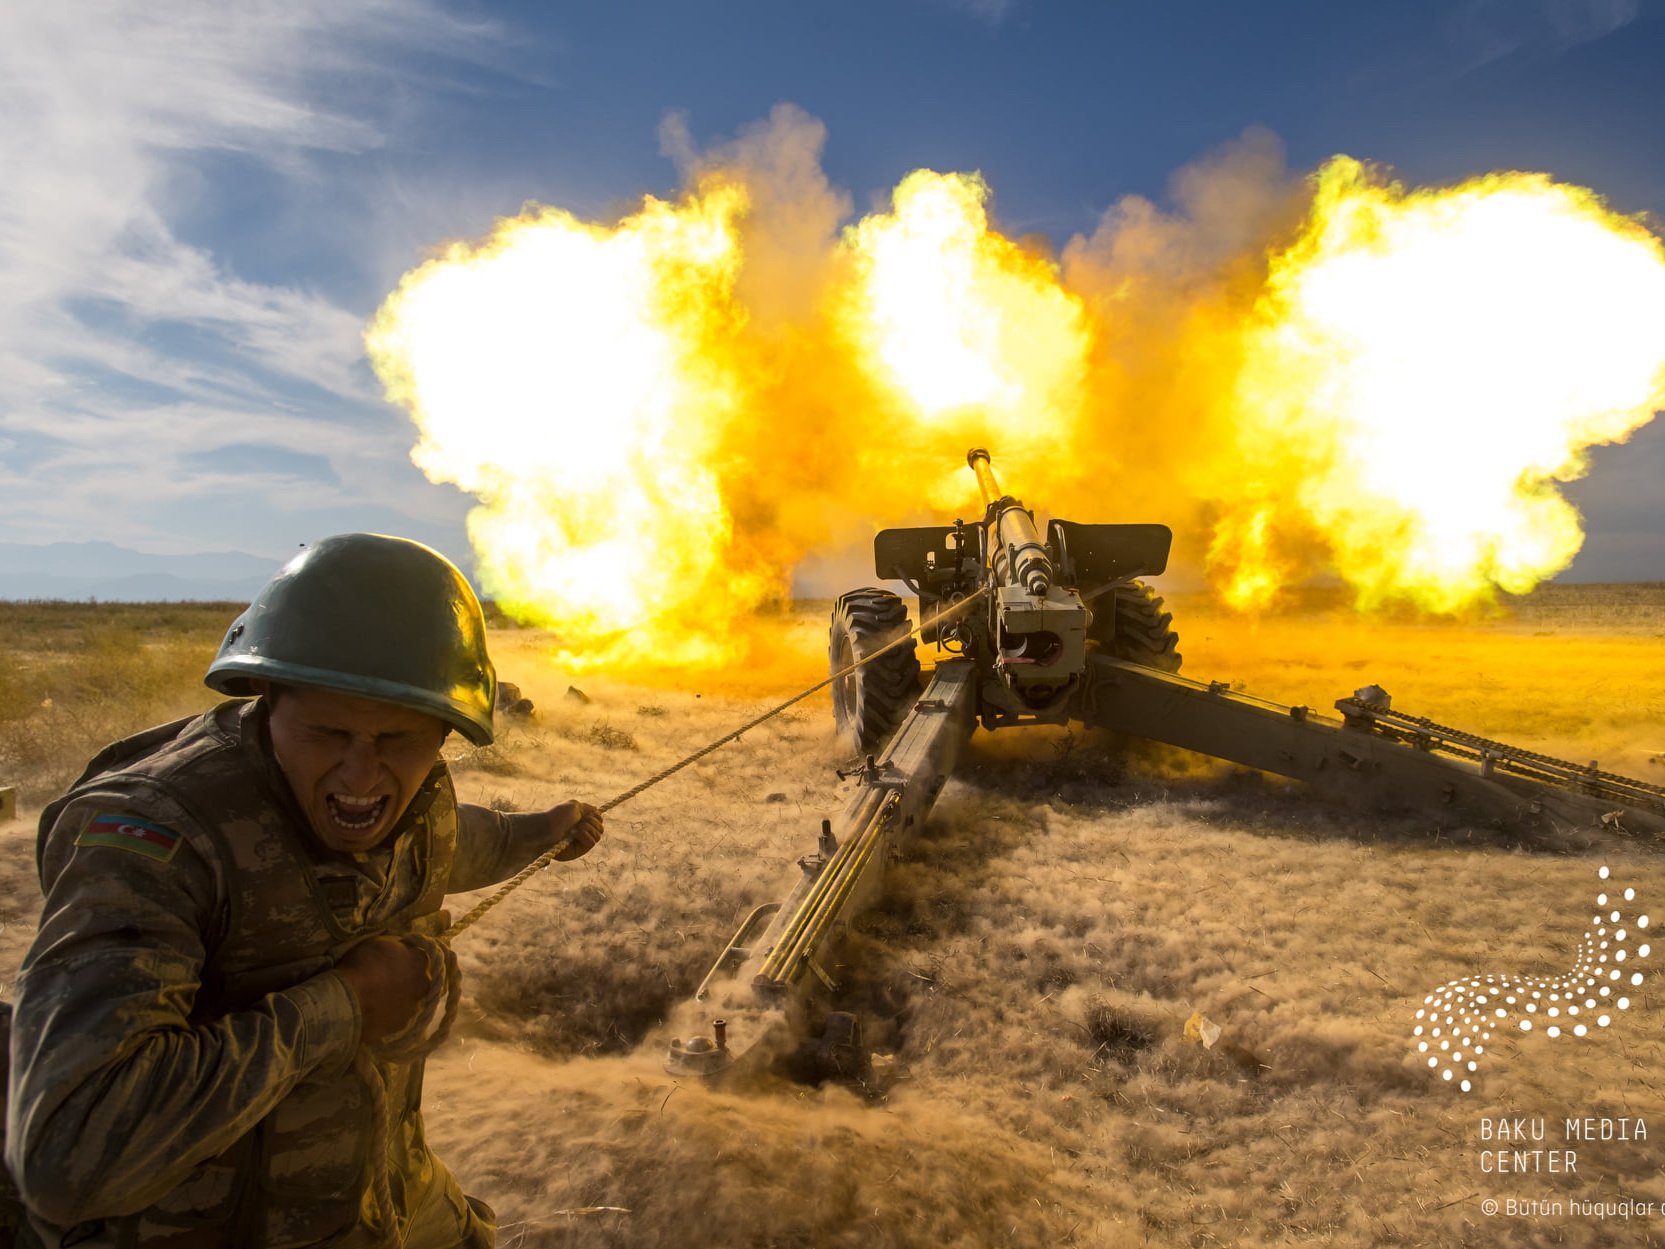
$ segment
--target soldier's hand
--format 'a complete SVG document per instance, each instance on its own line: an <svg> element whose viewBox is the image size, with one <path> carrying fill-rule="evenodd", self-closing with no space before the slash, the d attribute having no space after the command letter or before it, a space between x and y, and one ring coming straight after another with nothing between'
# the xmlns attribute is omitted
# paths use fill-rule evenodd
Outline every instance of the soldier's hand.
<svg viewBox="0 0 1665 1249"><path fill-rule="evenodd" d="M599 810L589 804L576 801L569 801L552 808L547 812L552 828L552 845L557 844L564 838L570 838L570 844L554 857L562 861L577 859L594 847L603 835L603 819Z"/></svg>
<svg viewBox="0 0 1665 1249"><path fill-rule="evenodd" d="M347 980L359 1001L363 1024L361 1043L374 1043L396 1032L411 1020L426 994L429 981L426 958L421 951L395 938L382 936L370 939L352 948L337 965L337 969Z"/></svg>

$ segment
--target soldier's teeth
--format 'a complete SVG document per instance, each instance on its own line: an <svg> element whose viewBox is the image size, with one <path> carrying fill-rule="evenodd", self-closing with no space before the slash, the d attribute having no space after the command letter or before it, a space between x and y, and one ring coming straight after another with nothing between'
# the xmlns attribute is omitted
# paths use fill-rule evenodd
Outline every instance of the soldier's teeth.
<svg viewBox="0 0 1665 1249"><path fill-rule="evenodd" d="M328 794L328 803L331 815L336 824L348 830L359 831L372 827L379 819L386 800L386 795L366 798L340 794Z"/></svg>

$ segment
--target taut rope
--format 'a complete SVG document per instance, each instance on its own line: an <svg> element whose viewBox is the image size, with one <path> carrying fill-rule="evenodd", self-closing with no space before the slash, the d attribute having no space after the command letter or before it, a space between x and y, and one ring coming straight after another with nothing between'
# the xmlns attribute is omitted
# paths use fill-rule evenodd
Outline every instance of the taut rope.
<svg viewBox="0 0 1665 1249"><path fill-rule="evenodd" d="M960 612L989 592L985 585L872 653L790 698L604 803L597 809L603 813L610 811L760 725L798 702L916 637L923 630L935 625L946 617ZM449 942L469 927L528 879L552 863L571 843L567 837L539 856L492 894L477 904L442 934L441 940Z"/></svg>

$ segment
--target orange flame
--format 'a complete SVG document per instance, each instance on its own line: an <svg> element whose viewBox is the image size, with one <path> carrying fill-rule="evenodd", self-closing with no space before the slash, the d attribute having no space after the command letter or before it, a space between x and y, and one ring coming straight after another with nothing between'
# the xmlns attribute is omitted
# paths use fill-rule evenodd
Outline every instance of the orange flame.
<svg viewBox="0 0 1665 1249"><path fill-rule="evenodd" d="M838 293L838 320L860 368L895 407L910 440L937 460L924 466L927 501L944 510L964 503L969 485L960 455L943 452L981 442L998 448L1004 463L1026 465L1056 453L1080 414L1089 342L1083 301L1060 285L1055 265L990 230L985 207L989 189L977 175L944 175L921 169L907 176L894 191L892 213L867 216L844 235L851 278Z"/></svg>
<svg viewBox="0 0 1665 1249"><path fill-rule="evenodd" d="M367 331L368 352L391 397L408 409L422 434L412 456L432 479L453 482L480 500L468 524L483 588L516 616L552 628L566 664L731 664L743 654L748 614L787 593L793 568L809 554L864 549L875 527L980 510L961 455L973 443L994 449L1004 486L1044 510L1082 520L1160 520L1175 526L1177 564L1207 573L1232 603L1257 606L1294 581L1327 574L1346 578L1366 606L1404 598L1431 610L1455 610L1499 586L1520 591L1567 564L1580 542L1576 515L1553 485L1580 473L1587 446L1622 439L1665 401L1665 249L1640 225L1607 212L1592 193L1527 174L1499 174L1450 190L1406 193L1340 157L1293 191L1264 149L1191 172L1179 185L1190 219L1166 219L1140 200L1117 205L1094 238L1071 242L1062 271L1043 247L1006 238L988 220L988 188L977 175L914 172L896 188L891 207L835 232L845 206L819 172L820 125L789 109L694 170L691 188L673 204L653 199L610 228L536 208L408 273Z"/></svg>
<svg viewBox="0 0 1665 1249"><path fill-rule="evenodd" d="M652 645L667 663L717 663L734 657L723 628L763 599L766 587L727 561L733 525L710 458L738 398L734 377L720 365L725 344L744 319L731 294L739 257L733 222L744 203L740 188L728 185L673 206L653 199L614 231L581 223L559 210L541 209L502 222L480 246L457 245L409 275L383 306L367 334L368 349L392 398L408 407L422 434L412 458L433 480L453 482L482 500L468 518L479 578L509 613L591 647ZM675 627L690 618L702 627L688 632Z"/></svg>
<svg viewBox="0 0 1665 1249"><path fill-rule="evenodd" d="M1228 505L1210 550L1229 602L1261 604L1290 573L1304 570L1285 539L1317 538L1365 607L1398 598L1435 611L1454 611L1487 595L1492 585L1520 593L1568 565L1583 540L1577 515L1552 484L1582 475L1586 447L1625 439L1665 403L1665 250L1641 225L1607 212L1594 193L1529 174L1494 174L1446 191L1406 192L1374 178L1357 162L1340 157L1322 170L1306 227L1297 243L1276 257L1247 340L1236 396L1236 455L1249 490Z"/></svg>

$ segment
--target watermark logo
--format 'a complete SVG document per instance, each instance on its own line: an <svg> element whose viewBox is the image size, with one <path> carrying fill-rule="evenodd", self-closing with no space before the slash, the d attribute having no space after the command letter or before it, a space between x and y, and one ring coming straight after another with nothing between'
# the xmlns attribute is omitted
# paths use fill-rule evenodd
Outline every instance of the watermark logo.
<svg viewBox="0 0 1665 1249"><path fill-rule="evenodd" d="M1635 965L1651 953L1645 940L1651 919L1635 905L1635 889L1613 886L1607 865L1597 872L1602 884L1588 930L1584 933L1572 968L1560 978L1493 975L1450 981L1424 996L1411 1032L1414 1051L1439 1078L1464 1092L1472 1091L1480 1063L1493 1036L1508 1031L1558 1038L1565 1036L1590 1039L1600 1035L1631 1003L1629 993L1642 985L1646 976Z"/></svg>

